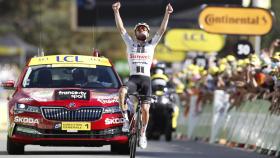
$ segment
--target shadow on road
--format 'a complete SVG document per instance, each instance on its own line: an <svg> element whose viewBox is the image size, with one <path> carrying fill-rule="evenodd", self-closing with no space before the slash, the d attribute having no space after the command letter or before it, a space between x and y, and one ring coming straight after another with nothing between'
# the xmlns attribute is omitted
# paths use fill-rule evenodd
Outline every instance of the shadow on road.
<svg viewBox="0 0 280 158"><path fill-rule="evenodd" d="M137 156L153 158L175 158L192 157L196 157L196 158L201 155L199 154L192 153L182 152L171 152L173 151L165 152L158 152L144 151L140 151L136 153Z"/></svg>
<svg viewBox="0 0 280 158"><path fill-rule="evenodd" d="M5 151L0 151L0 155L7 155L9 154Z"/></svg>

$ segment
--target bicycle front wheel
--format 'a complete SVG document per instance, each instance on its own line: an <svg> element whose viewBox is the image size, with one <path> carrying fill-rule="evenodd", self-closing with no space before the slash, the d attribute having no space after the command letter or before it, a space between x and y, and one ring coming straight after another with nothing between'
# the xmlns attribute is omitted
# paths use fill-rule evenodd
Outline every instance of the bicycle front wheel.
<svg viewBox="0 0 280 158"><path fill-rule="evenodd" d="M135 158L136 149L137 145L137 136L138 135L134 134L132 136L131 134L130 141L130 158Z"/></svg>

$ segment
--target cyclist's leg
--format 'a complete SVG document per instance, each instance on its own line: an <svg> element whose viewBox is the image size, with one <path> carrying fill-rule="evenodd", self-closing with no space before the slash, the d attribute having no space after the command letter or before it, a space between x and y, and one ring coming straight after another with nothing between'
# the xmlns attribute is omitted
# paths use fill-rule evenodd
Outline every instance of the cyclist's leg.
<svg viewBox="0 0 280 158"><path fill-rule="evenodd" d="M139 144L141 148L146 148L147 146L146 130L148 125L149 119L150 100L150 99L151 98L143 98L142 103L142 124L141 135ZM151 94L151 82L149 77L144 77L141 84L141 91L139 93L142 95L150 96Z"/></svg>
<svg viewBox="0 0 280 158"><path fill-rule="evenodd" d="M128 107L126 103L125 102L126 95L128 90L128 87L125 85L121 87L119 91L119 105L122 111L127 111L128 109Z"/></svg>
<svg viewBox="0 0 280 158"><path fill-rule="evenodd" d="M142 106L142 121L143 125L142 126L141 135L145 135L144 136L146 135L146 130L148 125L149 119L149 115L150 103L146 101L143 101Z"/></svg>
<svg viewBox="0 0 280 158"><path fill-rule="evenodd" d="M143 98L142 103L142 121L143 125L142 134L145 134L149 119L150 100L150 98ZM151 96L151 81L149 77L146 77L142 79L140 94L142 95Z"/></svg>
<svg viewBox="0 0 280 158"><path fill-rule="evenodd" d="M136 91L137 90L137 86L135 82L134 83L133 79L130 78L128 82L124 83L126 84L120 88L119 93L119 104L122 111L123 112L127 111L128 110L128 106L126 102L126 99L127 93L132 93Z"/></svg>
<svg viewBox="0 0 280 158"><path fill-rule="evenodd" d="M129 130L129 120L127 110L128 110L128 106L126 102L126 97L127 93L130 93L130 91L135 89L136 91L136 85L133 81L129 80L126 84L126 86L124 86L120 89L119 94L119 101L123 116L125 120L123 126L122 131L124 132L128 132Z"/></svg>

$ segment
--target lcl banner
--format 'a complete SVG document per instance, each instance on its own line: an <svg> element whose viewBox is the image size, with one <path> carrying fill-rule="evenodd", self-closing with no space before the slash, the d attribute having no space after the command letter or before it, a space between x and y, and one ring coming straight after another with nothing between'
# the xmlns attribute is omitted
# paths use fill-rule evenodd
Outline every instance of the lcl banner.
<svg viewBox="0 0 280 158"><path fill-rule="evenodd" d="M194 29L170 29L172 30L168 31L165 37L165 45L171 49L173 50L190 51L214 52L216 52L220 51L223 47L225 43L225 36L221 35L208 33L202 30Z"/></svg>
<svg viewBox="0 0 280 158"><path fill-rule="evenodd" d="M158 44L155 50L155 54L154 58L160 61L171 62L180 62L184 60L186 55L187 54L183 51L178 51L172 50L164 45L162 44Z"/></svg>
<svg viewBox="0 0 280 158"><path fill-rule="evenodd" d="M270 11L260 8L251 8L229 7L209 7L204 8L201 12L199 16L199 22L200 28L206 31L206 32L222 34L246 35L264 35L268 33L271 29L273 24L273 17Z"/></svg>

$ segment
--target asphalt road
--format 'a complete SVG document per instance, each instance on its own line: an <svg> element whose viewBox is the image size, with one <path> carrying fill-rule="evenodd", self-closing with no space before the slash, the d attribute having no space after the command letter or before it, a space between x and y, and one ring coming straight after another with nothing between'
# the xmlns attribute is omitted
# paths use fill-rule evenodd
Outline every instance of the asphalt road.
<svg viewBox="0 0 280 158"><path fill-rule="evenodd" d="M141 158L265 158L270 156L260 155L254 152L241 149L233 149L218 145L213 145L205 143L200 142L188 141L184 141L178 140L167 143L163 140L159 141L149 141L148 148L145 150L137 149L136 157ZM25 155L17 156L19 155L8 155L6 151L6 133L0 133L0 158L5 157L35 158L47 158L51 157L58 158L81 158L85 157L104 158L128 158L128 155L121 155L111 154L109 146L99 147L45 147L29 145L25 147L26 152Z"/></svg>

